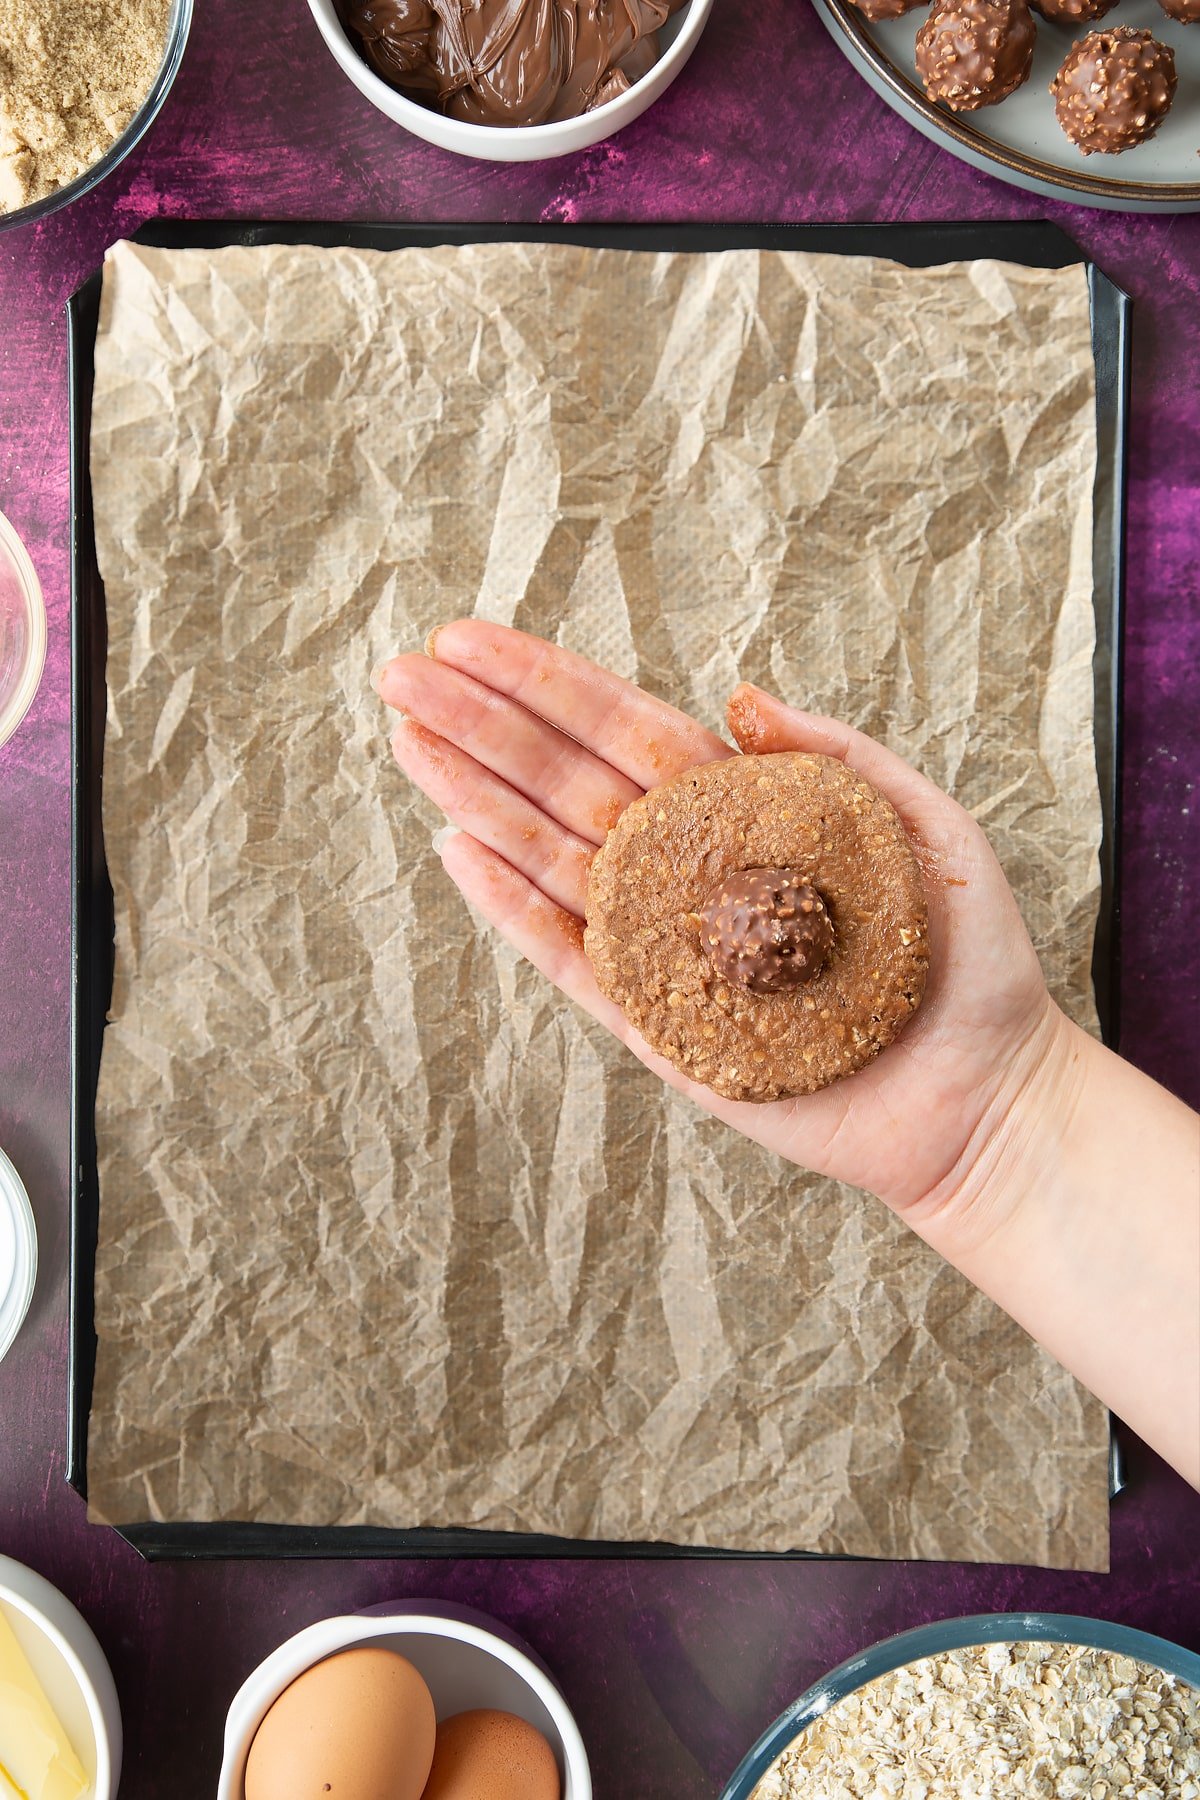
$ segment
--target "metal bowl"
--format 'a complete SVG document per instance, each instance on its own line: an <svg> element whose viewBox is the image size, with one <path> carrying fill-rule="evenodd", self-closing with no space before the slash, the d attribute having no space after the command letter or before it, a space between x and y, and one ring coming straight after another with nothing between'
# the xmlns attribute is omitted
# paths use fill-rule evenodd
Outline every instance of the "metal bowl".
<svg viewBox="0 0 1200 1800"><path fill-rule="evenodd" d="M70 182L41 199L9 212L0 212L0 231L41 219L88 193L104 180L142 139L159 112L174 82L183 58L192 20L193 0L172 0L163 59L151 89L126 128L99 160Z"/></svg>
<svg viewBox="0 0 1200 1800"><path fill-rule="evenodd" d="M970 1616L942 1621L887 1638L841 1664L794 1701L761 1737L743 1759L723 1791L721 1800L748 1800L771 1765L810 1725L846 1696L881 1677L918 1660L956 1649L1011 1642L1055 1642L1123 1655L1165 1671L1200 1690L1200 1655L1165 1640L1128 1626L1078 1616L1038 1613L1012 1613Z"/></svg>

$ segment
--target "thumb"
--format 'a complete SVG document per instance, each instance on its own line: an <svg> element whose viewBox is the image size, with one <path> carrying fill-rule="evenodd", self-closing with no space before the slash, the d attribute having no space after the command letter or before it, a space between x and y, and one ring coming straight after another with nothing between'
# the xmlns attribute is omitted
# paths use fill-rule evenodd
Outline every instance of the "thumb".
<svg viewBox="0 0 1200 1800"><path fill-rule="evenodd" d="M971 869L978 863L980 831L969 813L905 760L864 733L837 720L796 709L750 683L740 683L727 704L727 721L731 733L744 754L758 754L801 751L837 758L863 777L892 804L919 852L933 853L943 878L954 875L957 863Z"/></svg>
<svg viewBox="0 0 1200 1800"><path fill-rule="evenodd" d="M727 724L741 750L749 755L798 750L829 756L845 762L887 797L899 812L904 804L928 803L930 795L946 801L947 796L896 754L862 732L839 721L794 708L752 684L743 682L732 692L727 707Z"/></svg>

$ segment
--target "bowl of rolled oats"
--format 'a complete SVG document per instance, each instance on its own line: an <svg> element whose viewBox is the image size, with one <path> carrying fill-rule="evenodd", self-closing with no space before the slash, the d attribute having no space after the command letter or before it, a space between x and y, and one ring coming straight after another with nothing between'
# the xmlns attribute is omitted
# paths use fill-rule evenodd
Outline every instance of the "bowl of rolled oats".
<svg viewBox="0 0 1200 1800"><path fill-rule="evenodd" d="M724 1800L955 1800L1200 1800L1200 1655L1145 1632L1117 1624L1058 1614L998 1614L947 1620L895 1636L846 1661L796 1700L746 1755L723 1792Z"/></svg>

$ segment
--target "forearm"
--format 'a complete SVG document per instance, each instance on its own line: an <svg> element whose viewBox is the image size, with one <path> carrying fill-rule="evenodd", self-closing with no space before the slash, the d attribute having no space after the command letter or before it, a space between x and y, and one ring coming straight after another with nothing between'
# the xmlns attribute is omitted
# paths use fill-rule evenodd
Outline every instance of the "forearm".
<svg viewBox="0 0 1200 1800"><path fill-rule="evenodd" d="M1037 1082L1030 1083L1007 1128L987 1146L967 1205L936 1212L916 1228L1193 1483L1200 1487L1200 1119L1177 1099L1057 1015L1054 1047Z"/></svg>

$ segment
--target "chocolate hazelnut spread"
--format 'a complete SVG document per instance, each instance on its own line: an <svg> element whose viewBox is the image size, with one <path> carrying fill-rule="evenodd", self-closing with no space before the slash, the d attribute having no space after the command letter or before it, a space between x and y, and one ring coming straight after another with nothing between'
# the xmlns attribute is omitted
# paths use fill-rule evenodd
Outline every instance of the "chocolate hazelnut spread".
<svg viewBox="0 0 1200 1800"><path fill-rule="evenodd" d="M463 122L506 127L524 126L576 117L624 92L653 66L660 52L656 32L684 0L338 0L343 20L374 72L400 91Z"/></svg>

